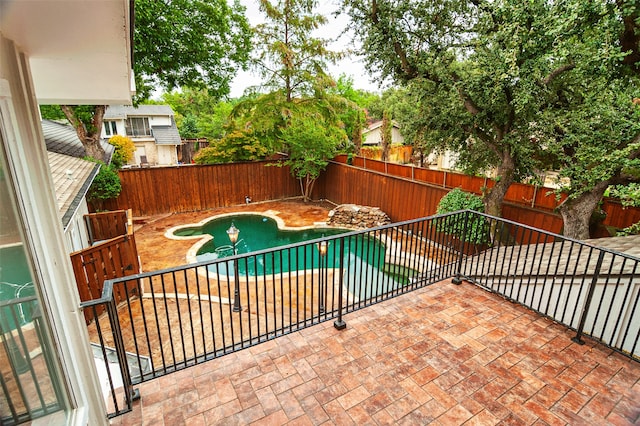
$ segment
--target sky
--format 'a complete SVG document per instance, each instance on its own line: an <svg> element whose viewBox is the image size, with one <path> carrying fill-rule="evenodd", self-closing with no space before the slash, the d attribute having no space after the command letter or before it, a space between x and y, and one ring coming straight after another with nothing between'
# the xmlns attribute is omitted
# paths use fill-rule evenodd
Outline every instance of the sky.
<svg viewBox="0 0 640 426"><path fill-rule="evenodd" d="M372 81L361 58L353 56L341 60L338 64L328 66L328 72L336 79L341 73L353 77L353 84L356 89L361 89L373 92L381 92L378 83ZM327 39L338 38L343 30L349 25L349 19L345 14L333 18L332 13L337 10L338 6L334 0L319 0L315 12L322 14L327 17L328 23L320 28L316 36ZM260 84L260 77L249 71L240 71L231 84L231 97L240 97L243 93L245 88ZM246 7L246 15L252 27L264 21L264 15L259 11L258 0L240 0L240 3ZM333 51L342 51L348 48L353 49L351 34L345 34L329 46Z"/></svg>

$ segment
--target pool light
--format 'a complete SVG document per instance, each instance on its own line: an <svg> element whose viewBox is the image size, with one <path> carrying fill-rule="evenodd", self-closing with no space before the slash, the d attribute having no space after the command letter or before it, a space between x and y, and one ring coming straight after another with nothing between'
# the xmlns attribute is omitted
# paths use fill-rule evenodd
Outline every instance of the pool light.
<svg viewBox="0 0 640 426"><path fill-rule="evenodd" d="M324 285L323 281L326 281L326 277L324 276L326 272L326 264L325 264L328 245L328 241L323 241L316 243L320 256L319 284L319 313L321 314L325 312L324 299Z"/></svg>
<svg viewBox="0 0 640 426"><path fill-rule="evenodd" d="M233 312L239 312L241 311L239 291L239 275L237 259L233 261L234 267L234 295ZM232 222L230 228L226 231L233 248L233 254L237 255L236 245L240 231Z"/></svg>

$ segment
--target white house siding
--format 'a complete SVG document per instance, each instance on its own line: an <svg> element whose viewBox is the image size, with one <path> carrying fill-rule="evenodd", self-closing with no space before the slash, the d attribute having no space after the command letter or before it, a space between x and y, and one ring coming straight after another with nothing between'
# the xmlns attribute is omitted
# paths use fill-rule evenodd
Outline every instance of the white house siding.
<svg viewBox="0 0 640 426"><path fill-rule="evenodd" d="M84 215L89 214L88 206L85 198L83 199L71 220L65 232L68 253L74 252L89 247L89 237L84 221Z"/></svg>
<svg viewBox="0 0 640 426"><path fill-rule="evenodd" d="M173 165L177 164L178 159L177 158L177 153L176 146L172 145L156 145L158 157L157 162L158 165Z"/></svg>

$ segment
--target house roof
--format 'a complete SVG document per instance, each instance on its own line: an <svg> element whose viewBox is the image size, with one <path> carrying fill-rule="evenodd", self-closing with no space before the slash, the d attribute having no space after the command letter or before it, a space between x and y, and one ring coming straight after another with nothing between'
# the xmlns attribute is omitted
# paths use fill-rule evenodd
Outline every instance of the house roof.
<svg viewBox="0 0 640 426"><path fill-rule="evenodd" d="M125 119L129 116L173 116L174 113L170 105L140 105L136 107L124 105L112 105L107 108L103 119Z"/></svg>
<svg viewBox="0 0 640 426"><path fill-rule="evenodd" d="M84 160L86 152L75 131L71 126L48 120L42 120L42 129L48 153L48 159L56 196L56 200L63 227L66 230L74 214L88 190L100 168L99 164ZM110 160L115 148L105 141L100 142Z"/></svg>
<svg viewBox="0 0 640 426"><path fill-rule="evenodd" d="M48 152L48 160L55 191L57 207L63 224L63 228L66 230L74 214L88 190L100 168L99 164L71 156L53 152Z"/></svg>
<svg viewBox="0 0 640 426"><path fill-rule="evenodd" d="M42 120L42 128L47 151L66 155L78 158L82 158L86 156L86 152L76 132L71 126L49 120ZM115 147L106 141L102 141L101 144L106 154L109 160L114 152Z"/></svg>
<svg viewBox="0 0 640 426"><path fill-rule="evenodd" d="M152 126L151 129L157 145L181 145L182 143L177 127L173 123L172 125Z"/></svg>
<svg viewBox="0 0 640 426"><path fill-rule="evenodd" d="M372 122L367 128L363 129L363 134L370 132L379 128L382 126L383 120L377 120L379 121ZM400 127L398 123L394 120L392 120L393 127L399 129Z"/></svg>

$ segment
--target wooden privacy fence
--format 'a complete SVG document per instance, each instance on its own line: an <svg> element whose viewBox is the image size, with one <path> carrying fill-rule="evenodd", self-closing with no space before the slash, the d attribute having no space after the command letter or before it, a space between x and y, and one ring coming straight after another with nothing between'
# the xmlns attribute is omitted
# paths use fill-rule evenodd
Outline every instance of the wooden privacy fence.
<svg viewBox="0 0 640 426"><path fill-rule="evenodd" d="M503 210L503 217L556 233L560 233L562 229L562 217L552 212L567 196L563 195L557 200L553 188L543 187L528 184L514 183L510 187L505 197L506 204ZM426 183L447 189L459 188L472 193L481 194L484 188L492 188L495 182L489 178L467 175L450 171L426 169L408 165L389 163L362 157L352 157L353 166L415 181ZM624 228L640 220L640 208L624 208L618 199L604 198L602 209L608 214L603 225L619 228ZM333 160L339 163L347 163L348 159L347 155L339 155Z"/></svg>
<svg viewBox="0 0 640 426"><path fill-rule="evenodd" d="M179 166L121 170L119 174L122 184L122 191L118 198L105 203L106 208L113 210L130 208L135 216L142 216L167 213L198 211L219 207L241 204L245 202L245 196L249 196L254 202L288 198L300 195L299 182L291 176L289 167L282 166L276 161L264 161L262 162L238 163L211 165L183 165Z"/></svg>
<svg viewBox="0 0 640 426"><path fill-rule="evenodd" d="M393 222L403 221L435 214L440 199L451 189L422 182L394 176L337 163L330 163L320 185L324 197L338 204L347 203L352 203L379 207L388 214ZM562 219L558 214L548 211L538 210L512 203L505 203L502 217L552 232L558 233L562 228Z"/></svg>
<svg viewBox="0 0 640 426"><path fill-rule="evenodd" d="M134 234L130 229L127 233L103 242L97 245L71 254L71 260L80 297L82 302L100 298L102 296L103 284L105 280L117 278L139 273L140 268ZM116 303L126 300L127 295L137 294L137 290L134 284L129 284L129 288L114 289ZM93 320L94 311L87 310L84 313L87 324ZM97 316L103 312L104 307L98 307Z"/></svg>
<svg viewBox="0 0 640 426"><path fill-rule="evenodd" d="M132 224L132 213L130 209L128 210L121 210L88 214L83 216L88 233L89 238L89 242L92 246L96 241L106 240L127 234L131 228Z"/></svg>

